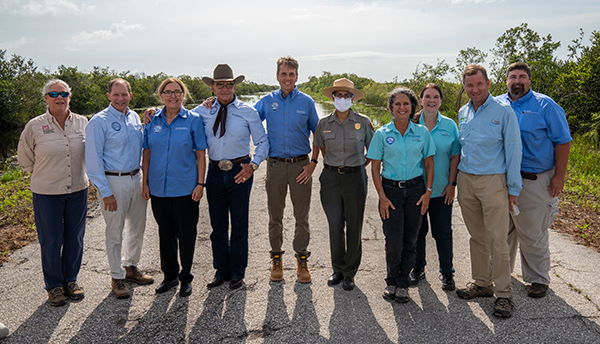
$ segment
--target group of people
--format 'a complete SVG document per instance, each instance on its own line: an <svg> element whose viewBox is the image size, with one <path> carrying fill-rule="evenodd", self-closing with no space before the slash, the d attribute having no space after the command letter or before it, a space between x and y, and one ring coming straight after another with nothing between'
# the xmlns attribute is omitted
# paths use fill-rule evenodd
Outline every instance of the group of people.
<svg viewBox="0 0 600 344"><path fill-rule="evenodd" d="M109 82L107 96L111 104L89 120L70 111L71 88L61 80L50 80L41 92L48 105L46 113L31 120L23 130L17 154L24 171L32 172L31 185L48 302L55 307L85 297L77 278L82 259L87 203L88 175L97 190L106 226L106 247L114 295L118 298L130 297L126 281L150 285L155 279L138 269L146 221L147 200L158 224L161 269L165 277L155 291L161 294L180 284L180 297L192 294L192 269L200 202L206 190L210 219L214 277L206 286L213 289L228 281L231 289L243 287L248 258L249 199L255 170L266 160L266 186L272 281L283 281L283 217L288 187L292 203L295 224L292 247L295 252L297 281L307 284L313 280L308 266L310 234L309 217L313 173L322 154L323 168L320 178L320 198L329 226L332 273L327 282L352 291L362 255L362 229L367 190L367 167L370 163L373 183L377 191L385 241L387 271L383 298L404 303L410 300L407 288L425 277L425 240L429 227L436 242L443 290L454 290L452 230L452 210L456 185L465 223L470 234L473 283L456 292L461 299L496 295L495 316L510 317L513 305L510 282L518 245L521 253L523 276L532 297L545 296L549 282L548 230L557 212L558 197L563 187L571 137L564 112L551 98L530 90L530 69L524 62L511 65L507 72L508 94L492 98L485 69L478 65L466 66L462 84L471 101L459 110L458 124L439 113L444 93L437 84L426 84L418 97L410 88L396 87L387 98L392 121L375 131L368 117L354 111L351 104L364 96L349 79L339 79L321 92L334 102L335 111L319 120L313 99L297 89L299 63L289 56L277 60L278 90L263 96L253 108L238 99L234 89L245 79L226 64L218 64L211 77L202 78L215 95L190 111L183 107L190 94L184 83L174 77L164 80L157 91L164 107L145 111L144 122L128 107L132 94L128 81L118 78ZM250 138L256 148L251 156Z"/></svg>

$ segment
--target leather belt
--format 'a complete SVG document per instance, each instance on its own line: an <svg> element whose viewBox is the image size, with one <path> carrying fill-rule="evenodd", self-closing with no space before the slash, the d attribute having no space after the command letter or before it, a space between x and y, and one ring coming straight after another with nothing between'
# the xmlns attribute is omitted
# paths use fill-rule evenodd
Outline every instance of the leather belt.
<svg viewBox="0 0 600 344"><path fill-rule="evenodd" d="M300 155L302 156L287 158L271 157L269 158L273 159L277 161L288 163L294 163L308 159L308 155Z"/></svg>
<svg viewBox="0 0 600 344"><path fill-rule="evenodd" d="M421 176L420 176L407 181L397 181L384 178L382 178L382 181L383 185L387 185L396 187L401 188L411 188L417 186L422 183L424 183L423 177Z"/></svg>
<svg viewBox="0 0 600 344"><path fill-rule="evenodd" d="M537 174L535 173L520 171L522 172L520 172L523 179L533 180L537 180Z"/></svg>
<svg viewBox="0 0 600 344"><path fill-rule="evenodd" d="M360 166L332 166L325 164L324 163L324 167L332 171L336 171L340 174L342 174L354 172L360 169L362 167Z"/></svg>
<svg viewBox="0 0 600 344"><path fill-rule="evenodd" d="M114 176L133 176L137 174L140 170L139 168L135 170L128 172L113 172L105 171L105 175Z"/></svg>
<svg viewBox="0 0 600 344"><path fill-rule="evenodd" d="M221 161L209 160L212 165L217 167L223 171L227 171L231 170L234 166L239 165L251 157L248 155L241 157L231 160L219 160Z"/></svg>

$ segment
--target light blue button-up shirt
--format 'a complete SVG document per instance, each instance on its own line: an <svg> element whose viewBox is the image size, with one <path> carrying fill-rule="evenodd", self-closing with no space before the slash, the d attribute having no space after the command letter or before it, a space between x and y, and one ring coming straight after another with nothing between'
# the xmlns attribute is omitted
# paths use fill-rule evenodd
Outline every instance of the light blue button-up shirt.
<svg viewBox="0 0 600 344"><path fill-rule="evenodd" d="M444 190L448 183L450 168L450 162L451 156L460 155L460 148L458 128L455 122L451 119L442 115L438 111L436 125L430 133L436 148L436 153L433 158L434 164L434 176L433 191L431 197L441 197ZM425 125L423 114L420 118L420 124Z"/></svg>
<svg viewBox="0 0 600 344"><path fill-rule="evenodd" d="M260 117L256 109L241 101L236 97L234 101L227 105L227 110L226 133L221 137L219 137L219 130L216 137L213 133L213 126L217 116L218 111L221 105L218 101L214 103L211 109L208 109L201 104L192 110L201 116L204 124L209 151L209 159L217 161L226 159L231 160L248 155L250 151L250 136L256 148L252 161L259 165L265 160L269 151L269 141Z"/></svg>
<svg viewBox="0 0 600 344"><path fill-rule="evenodd" d="M555 166L555 146L568 143L572 140L565 112L556 102L546 95L530 90L525 96L513 102L508 93L498 96L496 99L510 105L516 114L519 124L523 148L523 152L521 166L521 170L526 172L539 173L550 169Z"/></svg>
<svg viewBox="0 0 600 344"><path fill-rule="evenodd" d="M311 153L311 148L309 138L311 133L315 131L319 120L314 101L311 97L301 92L296 88L285 97L281 89L277 91L269 93L258 101L255 106L262 120L266 120L268 137L270 145L269 156L282 158L295 157Z"/></svg>
<svg viewBox="0 0 600 344"><path fill-rule="evenodd" d="M143 136L141 121L137 113L128 109L126 115L118 111L110 104L109 107L94 115L87 125L85 148L86 171L89 178L98 189L103 198L113 195L104 172L130 172L140 168Z"/></svg>
<svg viewBox="0 0 600 344"><path fill-rule="evenodd" d="M397 130L392 119L390 123L378 129L371 141L366 158L382 161L382 169L381 176L384 178L397 181L406 181L424 175L423 159L436 154L435 144L430 134L428 129L424 126L410 122L404 136Z"/></svg>
<svg viewBox="0 0 600 344"><path fill-rule="evenodd" d="M198 173L196 151L206 149L207 145L203 123L198 114L181 107L177 116L168 124L166 119L163 115L164 108L157 111L151 122L144 129L143 148L151 150L151 156L148 173L149 192L154 196L161 197L177 197L191 195L198 182Z"/></svg>
<svg viewBox="0 0 600 344"><path fill-rule="evenodd" d="M517 118L509 105L496 100L489 94L485 102L475 112L471 101L461 108L458 113L459 127L459 138L461 146L461 159L459 165L459 171L477 175L507 174L508 194L518 196L522 187L522 182L520 172L522 149L520 134Z"/></svg>

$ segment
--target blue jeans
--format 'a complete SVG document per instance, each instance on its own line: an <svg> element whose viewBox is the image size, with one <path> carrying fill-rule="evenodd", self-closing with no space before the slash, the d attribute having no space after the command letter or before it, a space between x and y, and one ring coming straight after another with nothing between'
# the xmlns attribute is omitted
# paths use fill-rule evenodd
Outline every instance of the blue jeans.
<svg viewBox="0 0 600 344"><path fill-rule="evenodd" d="M414 269L423 269L426 265L426 236L429 229L429 225L427 219L427 214L429 214L429 220L431 223L431 233L436 242L436 245L439 258L439 269L440 273L454 273L453 262L453 250L452 227L451 225L453 204L444 204L445 197L430 198L429 208L423 219L419 232L417 244L417 254Z"/></svg>
<svg viewBox="0 0 600 344"><path fill-rule="evenodd" d="M386 281L387 285L395 285L401 288L406 288L410 286L409 278L409 274L414 264L416 256L416 245L418 233L423 217L420 212L421 206L416 204L425 191L425 185L422 179L417 185L409 188L400 188L383 184L383 188L387 198L391 201L396 210L389 208L389 218L381 221L383 221L383 231L386 238L385 249L386 247L386 256L387 274Z"/></svg>
<svg viewBox="0 0 600 344"><path fill-rule="evenodd" d="M232 170L223 171L210 163L207 176L206 188L210 219L213 230L210 236L212 245L213 257L213 266L216 270L215 277L226 279L244 278L248 260L248 231L249 201L253 177L241 184L235 184L235 177L241 170L241 165L236 165ZM231 235L229 235L229 220L231 216Z"/></svg>
<svg viewBox="0 0 600 344"><path fill-rule="evenodd" d="M46 290L50 290L56 287L76 280L81 267L87 210L87 188L70 194L54 195L45 195L33 193L34 216L41 249L42 266Z"/></svg>

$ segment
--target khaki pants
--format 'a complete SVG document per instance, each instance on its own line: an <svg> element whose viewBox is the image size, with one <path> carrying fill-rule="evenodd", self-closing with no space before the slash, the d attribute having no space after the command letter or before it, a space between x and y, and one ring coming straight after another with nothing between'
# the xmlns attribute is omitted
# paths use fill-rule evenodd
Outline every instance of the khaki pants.
<svg viewBox="0 0 600 344"><path fill-rule="evenodd" d="M508 194L505 174L486 175L476 175L460 172L458 176L458 200L460 204L464 220L471 237L470 244L472 275L476 285L486 287L495 283L495 293L497 297L508 298L512 297L508 236L509 215Z"/></svg>

